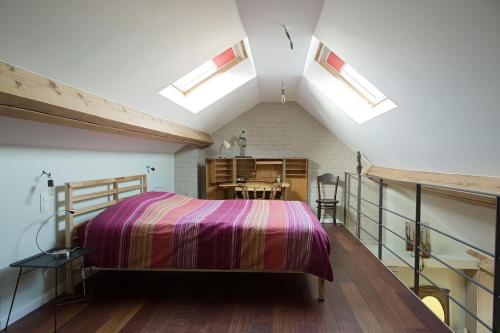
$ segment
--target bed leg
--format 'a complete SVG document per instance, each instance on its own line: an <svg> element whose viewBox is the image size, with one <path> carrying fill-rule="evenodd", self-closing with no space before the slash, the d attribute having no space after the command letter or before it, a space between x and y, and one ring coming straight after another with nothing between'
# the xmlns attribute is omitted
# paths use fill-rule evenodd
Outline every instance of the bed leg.
<svg viewBox="0 0 500 333"><path fill-rule="evenodd" d="M320 301L324 301L325 295L325 280L322 278L318 278L318 300Z"/></svg>

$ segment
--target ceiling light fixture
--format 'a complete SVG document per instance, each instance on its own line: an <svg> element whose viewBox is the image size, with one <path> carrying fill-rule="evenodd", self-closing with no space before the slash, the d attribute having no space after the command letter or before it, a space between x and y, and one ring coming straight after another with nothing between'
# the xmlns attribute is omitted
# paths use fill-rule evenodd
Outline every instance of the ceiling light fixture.
<svg viewBox="0 0 500 333"><path fill-rule="evenodd" d="M284 82L282 79L281 84L282 82L281 95L281 102L283 105L286 101L285 91L284 86Z"/></svg>
<svg viewBox="0 0 500 333"><path fill-rule="evenodd" d="M294 45L292 41L289 33L285 25L282 25L283 28L286 36L288 38L289 42L290 49L293 50Z"/></svg>

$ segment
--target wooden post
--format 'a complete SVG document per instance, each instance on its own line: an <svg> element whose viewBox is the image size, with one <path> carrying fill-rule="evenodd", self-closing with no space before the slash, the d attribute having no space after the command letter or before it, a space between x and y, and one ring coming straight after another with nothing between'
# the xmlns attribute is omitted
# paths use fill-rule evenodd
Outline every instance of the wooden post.
<svg viewBox="0 0 500 333"><path fill-rule="evenodd" d="M141 188L141 193L146 193L148 191L147 186L148 188L147 180L147 176L143 176L141 179L142 189Z"/></svg>

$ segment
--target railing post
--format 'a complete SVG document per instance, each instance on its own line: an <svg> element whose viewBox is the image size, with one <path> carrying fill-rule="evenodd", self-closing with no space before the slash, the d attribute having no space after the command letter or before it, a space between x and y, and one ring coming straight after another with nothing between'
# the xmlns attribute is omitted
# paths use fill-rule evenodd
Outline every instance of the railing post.
<svg viewBox="0 0 500 333"><path fill-rule="evenodd" d="M349 194L348 177L348 173L346 172L343 173L345 174L344 181L344 202L343 221L345 226L347 227L347 202Z"/></svg>
<svg viewBox="0 0 500 333"><path fill-rule="evenodd" d="M383 227L382 229L383 223L383 179L379 179L379 212L378 239L378 257L381 261L382 259L382 241L383 243L382 235Z"/></svg>
<svg viewBox="0 0 500 333"><path fill-rule="evenodd" d="M416 183L416 213L415 222L416 220L415 229L415 235L414 254L415 258L414 267L414 291L417 296L419 295L419 283L420 255L421 233L421 227L420 223L421 217L421 185Z"/></svg>
<svg viewBox="0 0 500 333"><path fill-rule="evenodd" d="M357 155L357 169L356 167L358 178L357 176L358 181L357 186L357 224L356 235L359 240L360 238L361 230L360 225L361 227L361 174L362 170L361 159L361 154L358 150Z"/></svg>
<svg viewBox="0 0 500 333"><path fill-rule="evenodd" d="M494 278L494 286L493 293L494 291L493 310L493 325L492 323L493 332L497 333L500 332L500 197L496 196L496 213L495 236L495 245Z"/></svg>

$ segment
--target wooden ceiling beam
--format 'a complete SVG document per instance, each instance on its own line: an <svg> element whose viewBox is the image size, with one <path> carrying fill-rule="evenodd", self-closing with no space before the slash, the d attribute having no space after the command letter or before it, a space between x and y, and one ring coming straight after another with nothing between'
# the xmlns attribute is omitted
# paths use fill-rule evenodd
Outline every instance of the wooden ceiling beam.
<svg viewBox="0 0 500 333"><path fill-rule="evenodd" d="M131 108L73 87L52 80L25 70L0 62L0 115L54 124L136 136L176 143L187 144L203 147L211 145L213 141L209 134L171 122L166 120Z"/></svg>

